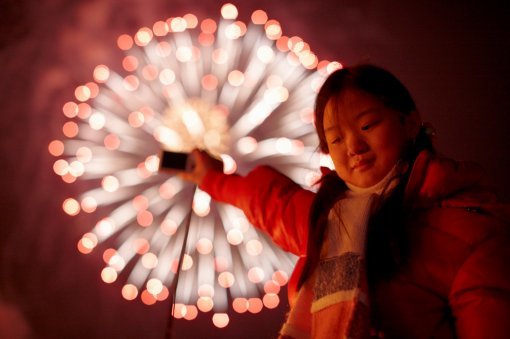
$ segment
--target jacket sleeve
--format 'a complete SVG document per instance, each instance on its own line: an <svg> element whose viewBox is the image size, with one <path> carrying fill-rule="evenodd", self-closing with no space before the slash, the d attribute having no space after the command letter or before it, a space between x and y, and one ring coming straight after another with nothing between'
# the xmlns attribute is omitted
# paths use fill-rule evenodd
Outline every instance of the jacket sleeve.
<svg viewBox="0 0 510 339"><path fill-rule="evenodd" d="M459 338L510 338L510 257L509 236L500 234L485 239L479 244L473 247L471 252L460 268L453 282L449 298L456 324L457 333Z"/></svg>
<svg viewBox="0 0 510 339"><path fill-rule="evenodd" d="M244 177L235 174L231 175L211 171L207 173L200 187L218 201L230 204L241 209L252 224L270 235L274 242L284 250L300 256L305 255L308 229L308 218L311 205L315 194L303 188L284 175L267 166L262 166L255 169Z"/></svg>

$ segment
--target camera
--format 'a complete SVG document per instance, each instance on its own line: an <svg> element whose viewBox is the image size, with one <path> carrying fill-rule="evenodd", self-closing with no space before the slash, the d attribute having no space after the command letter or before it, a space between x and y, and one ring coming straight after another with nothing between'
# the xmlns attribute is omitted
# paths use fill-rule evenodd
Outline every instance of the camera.
<svg viewBox="0 0 510 339"><path fill-rule="evenodd" d="M191 169L191 162L189 158L189 153L174 152L170 151L163 150L160 157L160 166L159 164L160 169L169 169L185 171Z"/></svg>

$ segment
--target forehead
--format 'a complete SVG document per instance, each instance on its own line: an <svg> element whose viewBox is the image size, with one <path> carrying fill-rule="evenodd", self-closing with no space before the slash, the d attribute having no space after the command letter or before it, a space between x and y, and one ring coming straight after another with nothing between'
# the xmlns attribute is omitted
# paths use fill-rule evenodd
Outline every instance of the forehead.
<svg viewBox="0 0 510 339"><path fill-rule="evenodd" d="M351 121L356 120L365 113L384 107L384 103L371 95L362 91L355 89L347 89L337 96L331 97L325 107L323 124L326 130L329 127L337 125L342 122Z"/></svg>

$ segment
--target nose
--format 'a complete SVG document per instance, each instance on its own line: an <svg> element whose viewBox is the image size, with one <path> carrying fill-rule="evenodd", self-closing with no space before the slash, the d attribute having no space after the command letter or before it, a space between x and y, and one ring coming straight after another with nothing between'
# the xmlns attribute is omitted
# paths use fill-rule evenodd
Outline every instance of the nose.
<svg viewBox="0 0 510 339"><path fill-rule="evenodd" d="M353 156L360 155L368 151L369 150L369 146L362 136L356 133L352 133L347 136L345 142L346 142L348 155L352 157Z"/></svg>

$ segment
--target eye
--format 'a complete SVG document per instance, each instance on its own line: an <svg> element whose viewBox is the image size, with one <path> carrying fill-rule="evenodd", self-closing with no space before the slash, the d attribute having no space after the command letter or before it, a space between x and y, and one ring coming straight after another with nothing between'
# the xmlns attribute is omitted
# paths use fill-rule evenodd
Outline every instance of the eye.
<svg viewBox="0 0 510 339"><path fill-rule="evenodd" d="M369 123L362 125L361 129L362 131L366 131L376 126L380 123L380 120L374 120Z"/></svg>
<svg viewBox="0 0 510 339"><path fill-rule="evenodd" d="M336 137L332 139L331 144L338 144L342 142L344 140L340 137Z"/></svg>

